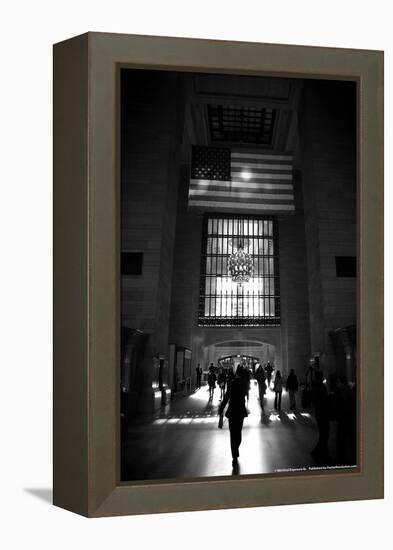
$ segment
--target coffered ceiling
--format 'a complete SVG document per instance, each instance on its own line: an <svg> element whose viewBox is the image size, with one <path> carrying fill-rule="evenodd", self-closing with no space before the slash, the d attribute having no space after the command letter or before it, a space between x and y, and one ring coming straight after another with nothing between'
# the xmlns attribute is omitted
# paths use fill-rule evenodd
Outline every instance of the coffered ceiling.
<svg viewBox="0 0 393 550"><path fill-rule="evenodd" d="M184 139L184 161L187 161L189 144L225 146L231 146L262 149L273 152L294 152L297 144L297 113L302 87L302 80L273 77L262 77L207 74L189 74L186 78L186 88L187 100Z"/></svg>

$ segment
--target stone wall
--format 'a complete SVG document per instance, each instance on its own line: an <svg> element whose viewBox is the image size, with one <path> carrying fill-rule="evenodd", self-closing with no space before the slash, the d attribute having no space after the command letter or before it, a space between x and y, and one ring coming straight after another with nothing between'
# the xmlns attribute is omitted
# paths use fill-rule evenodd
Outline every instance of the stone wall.
<svg viewBox="0 0 393 550"><path fill-rule="evenodd" d="M356 323L356 278L344 278L336 277L335 256L356 256L356 89L354 83L330 81L305 81L299 115L300 154L302 167L307 253L308 284L310 313L311 343L313 353L320 353L324 368L329 371L334 370L335 364L329 331Z"/></svg>
<svg viewBox="0 0 393 550"><path fill-rule="evenodd" d="M138 363L138 387L143 388L138 397L138 411L151 411L160 403L154 390L157 386L155 363L158 357L167 355L173 258L182 133L184 116L184 96L182 75L178 73L136 70L122 71L121 138L121 251L143 252L142 275L124 275L121 282L121 322L123 327L140 330L149 335L143 358Z"/></svg>
<svg viewBox="0 0 393 550"><path fill-rule="evenodd" d="M123 251L143 251L143 274L124 277L122 281L122 325L131 328L136 328L151 334L151 344L155 353L166 353L168 334L177 197L180 163L180 155L184 112L184 104L181 75L176 73L126 70L122 78L122 96L121 207L122 211L121 246Z"/></svg>
<svg viewBox="0 0 393 550"><path fill-rule="evenodd" d="M301 173L294 171L295 212L293 215L281 216L279 220L280 285L281 297L281 324L283 347L283 355L284 371L288 372L292 367L302 378L308 367L310 352L310 329L308 299L308 288L306 250L305 227L303 205Z"/></svg>

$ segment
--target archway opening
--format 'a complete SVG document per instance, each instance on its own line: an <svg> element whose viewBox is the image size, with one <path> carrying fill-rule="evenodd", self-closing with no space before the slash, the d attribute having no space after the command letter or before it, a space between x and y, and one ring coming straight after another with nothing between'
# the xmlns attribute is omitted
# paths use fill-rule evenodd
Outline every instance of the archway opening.
<svg viewBox="0 0 393 550"><path fill-rule="evenodd" d="M275 364L277 359L276 354L276 346L271 343L253 340L242 340L234 340L214 343L208 346L207 351L208 364L212 363L217 366L221 363L225 363L233 365L240 362L250 363L250 366L257 362L264 364L268 362Z"/></svg>

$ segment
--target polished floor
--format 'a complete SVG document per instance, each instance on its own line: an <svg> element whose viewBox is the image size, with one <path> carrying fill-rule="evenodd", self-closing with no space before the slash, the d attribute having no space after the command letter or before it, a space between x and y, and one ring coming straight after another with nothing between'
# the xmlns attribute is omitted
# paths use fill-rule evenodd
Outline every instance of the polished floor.
<svg viewBox="0 0 393 550"><path fill-rule="evenodd" d="M218 428L218 411L220 392L218 388L215 390L213 400L209 400L209 395L206 385L192 395L176 400L154 416L136 421L129 429L127 439L122 448L122 480L189 478L238 474L257 474L270 473L314 467L315 464L310 454L318 439L316 424L311 411L299 408L295 411L289 410L288 395L283 391L281 411L274 411L274 393L268 389L264 404L264 410L262 414L259 401L256 381L252 380L248 406L250 414L244 421L238 471L233 472L232 467L228 423L225 419L223 430Z"/></svg>

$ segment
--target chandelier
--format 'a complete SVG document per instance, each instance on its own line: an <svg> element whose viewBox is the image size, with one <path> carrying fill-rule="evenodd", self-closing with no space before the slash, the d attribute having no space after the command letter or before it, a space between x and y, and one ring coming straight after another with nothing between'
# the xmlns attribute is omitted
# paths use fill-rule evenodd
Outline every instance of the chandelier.
<svg viewBox="0 0 393 550"><path fill-rule="evenodd" d="M230 255L228 262L228 266L229 274L234 282L238 283L240 285L245 282L248 282L253 272L253 260L251 255L244 251L242 243L240 243L238 247L237 251Z"/></svg>

